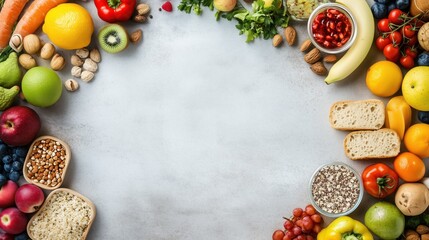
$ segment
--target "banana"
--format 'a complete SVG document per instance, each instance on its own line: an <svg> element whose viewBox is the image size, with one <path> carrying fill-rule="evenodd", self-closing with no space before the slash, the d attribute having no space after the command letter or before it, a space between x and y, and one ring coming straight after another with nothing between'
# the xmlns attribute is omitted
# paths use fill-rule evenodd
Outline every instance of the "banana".
<svg viewBox="0 0 429 240"><path fill-rule="evenodd" d="M329 71L329 73L325 80L327 84L333 83L342 80L352 73L363 61L367 55L371 47L374 36L375 26L371 10L366 0L337 0L336 2L343 5L349 9L351 13L355 18L357 28L355 41L348 51L344 55L341 59L334 64Z"/></svg>

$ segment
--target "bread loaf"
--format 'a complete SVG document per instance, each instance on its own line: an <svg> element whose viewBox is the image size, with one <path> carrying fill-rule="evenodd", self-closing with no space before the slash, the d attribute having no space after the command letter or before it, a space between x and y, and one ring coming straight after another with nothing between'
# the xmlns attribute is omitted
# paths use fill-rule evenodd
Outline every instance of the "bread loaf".
<svg viewBox="0 0 429 240"><path fill-rule="evenodd" d="M350 159L355 160L370 159L385 158L394 157L398 155L400 151L400 139L398 135L394 130L383 128L383 129L371 131L372 130L362 131L358 131L350 132L345 138L344 143L344 147L345 153Z"/></svg>
<svg viewBox="0 0 429 240"><path fill-rule="evenodd" d="M375 130L379 129L383 126L385 119L385 107L383 102L379 100L375 99L367 99L369 100L345 101L340 101L335 103L331 106L330 111L329 118L331 127L336 129L343 130Z"/></svg>

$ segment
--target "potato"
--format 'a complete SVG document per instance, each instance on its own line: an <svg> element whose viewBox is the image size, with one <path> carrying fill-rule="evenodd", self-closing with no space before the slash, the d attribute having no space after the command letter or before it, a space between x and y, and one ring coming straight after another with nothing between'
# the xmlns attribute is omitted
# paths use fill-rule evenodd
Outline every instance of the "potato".
<svg viewBox="0 0 429 240"><path fill-rule="evenodd" d="M429 51L429 22L427 23L425 23L419 30L417 35L420 46L427 51Z"/></svg>
<svg viewBox="0 0 429 240"><path fill-rule="evenodd" d="M418 215L422 213L426 210L429 205L429 190L424 184L420 183L405 183L400 185L396 193L395 198L395 204L404 215L409 216L414 216Z"/></svg>

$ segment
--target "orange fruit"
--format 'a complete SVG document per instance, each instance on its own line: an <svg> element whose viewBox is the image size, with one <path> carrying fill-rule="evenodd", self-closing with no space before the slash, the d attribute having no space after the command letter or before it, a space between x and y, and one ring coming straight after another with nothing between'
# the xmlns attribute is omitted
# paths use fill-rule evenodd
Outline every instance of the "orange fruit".
<svg viewBox="0 0 429 240"><path fill-rule="evenodd" d="M366 77L366 84L369 90L375 95L381 97L388 97L393 95L400 89L402 82L403 77L402 72L398 65L390 61L384 60L375 63L368 69Z"/></svg>
<svg viewBox="0 0 429 240"><path fill-rule="evenodd" d="M425 173L425 165L422 159L420 158L416 155L412 153L408 152L403 152L396 157L394 161L394 168L395 170L398 174L400 178L407 182L416 182L423 178Z"/></svg>
<svg viewBox="0 0 429 240"><path fill-rule="evenodd" d="M404 138L404 143L409 152L411 152L415 154L421 158L425 158L429 157L429 124L422 123L418 123L413 125L406 131Z"/></svg>

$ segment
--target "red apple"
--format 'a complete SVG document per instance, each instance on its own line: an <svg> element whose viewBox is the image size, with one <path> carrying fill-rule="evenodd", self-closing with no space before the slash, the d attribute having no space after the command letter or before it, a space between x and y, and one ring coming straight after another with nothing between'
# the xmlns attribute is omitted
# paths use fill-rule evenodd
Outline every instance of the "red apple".
<svg viewBox="0 0 429 240"><path fill-rule="evenodd" d="M4 230L6 232L12 234L18 234L23 232L26 228L28 220L26 215L18 209L14 207L10 207L5 209L0 212L0 228Z"/></svg>
<svg viewBox="0 0 429 240"><path fill-rule="evenodd" d="M0 230L0 240L14 240L14 235L4 232L1 228Z"/></svg>
<svg viewBox="0 0 429 240"><path fill-rule="evenodd" d="M41 188L33 184L25 184L20 186L17 190L15 194L15 203L18 209L23 212L26 213L32 213L38 210L42 204L44 200L44 194Z"/></svg>
<svg viewBox="0 0 429 240"><path fill-rule="evenodd" d="M39 131L41 127L41 123L39 115L32 109L28 107L24 106L14 106L5 110L0 116L0 139L7 144L11 146L23 146L28 144L32 142L35 138Z"/></svg>
<svg viewBox="0 0 429 240"><path fill-rule="evenodd" d="M10 180L8 180L0 189L0 208L4 208L9 207L14 205L15 201L15 194L18 188L18 184Z"/></svg>

